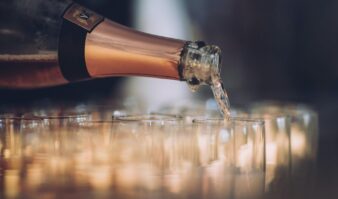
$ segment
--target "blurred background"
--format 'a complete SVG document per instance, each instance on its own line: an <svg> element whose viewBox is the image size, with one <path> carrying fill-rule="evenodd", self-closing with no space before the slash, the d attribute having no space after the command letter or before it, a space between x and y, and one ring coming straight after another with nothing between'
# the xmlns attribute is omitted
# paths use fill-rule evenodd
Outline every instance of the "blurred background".
<svg viewBox="0 0 338 199"><path fill-rule="evenodd" d="M307 193L315 197L317 192L322 197L330 198L338 194L335 188L338 184L338 131L338 126L336 120L338 113L338 58L337 54L338 46L338 18L337 14L338 2L334 1L276 0L272 1L264 0L208 0L128 0L120 1L98 0L94 1L86 0L76 0L80 3L100 13L114 21L150 33L187 40L202 40L208 43L218 45L222 48L223 60L222 77L232 104L238 106L244 106L255 101L268 100L288 101L309 104L318 111L320 120L318 172L318 182L314 190ZM173 102L198 100L202 101L212 97L210 89L205 87L192 94L185 83L168 80L160 80L148 78L111 78L78 83L59 87L27 91L0 90L1 104L28 103L39 101L46 99L65 102L92 101L110 99L116 101L131 96L143 103L153 106L159 106L164 103Z"/></svg>

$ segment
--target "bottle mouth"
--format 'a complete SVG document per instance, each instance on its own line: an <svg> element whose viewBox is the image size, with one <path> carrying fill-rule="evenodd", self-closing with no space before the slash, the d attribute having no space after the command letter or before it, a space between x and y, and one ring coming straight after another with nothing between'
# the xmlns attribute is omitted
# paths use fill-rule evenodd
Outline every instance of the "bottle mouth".
<svg viewBox="0 0 338 199"><path fill-rule="evenodd" d="M204 42L189 42L185 47L182 53L181 60L181 69L182 69L181 73L182 79L187 81L189 87L194 91L198 90L200 85L212 85L212 77L220 73L221 57L221 50L218 46L212 45L205 45Z"/></svg>

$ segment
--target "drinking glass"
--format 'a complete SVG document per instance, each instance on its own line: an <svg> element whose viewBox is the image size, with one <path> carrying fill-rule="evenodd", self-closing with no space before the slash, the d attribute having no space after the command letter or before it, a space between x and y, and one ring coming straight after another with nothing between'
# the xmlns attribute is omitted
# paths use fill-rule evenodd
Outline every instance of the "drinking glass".
<svg viewBox="0 0 338 199"><path fill-rule="evenodd" d="M112 184L114 180L114 169L115 165L113 160L115 151L114 152L111 140L112 130L112 121L87 121L80 125L76 124L71 124L67 127L60 127L65 129L58 133L61 135L56 139L60 144L59 153L54 155L57 161L54 160L55 164L52 170L56 170L55 174L62 176L68 181L66 183L68 188L71 187L76 190L80 198L86 196L86 194L92 194L94 198L100 197L108 192L112 188ZM67 195L66 190L63 195ZM66 147L64 144L71 145ZM62 165L58 165L61 161ZM65 186L61 188L67 189Z"/></svg>
<svg viewBox="0 0 338 199"><path fill-rule="evenodd" d="M318 117L315 111L308 107L304 105L283 103L271 102L266 102L254 105L252 109L255 112L265 113L272 114L281 114L288 115L291 119L290 123L291 129L290 127L291 171L291 181L285 187L290 187L289 189L303 190L306 191L306 187L313 186L315 182L315 178L318 136ZM283 185L278 186L283 188Z"/></svg>
<svg viewBox="0 0 338 199"><path fill-rule="evenodd" d="M199 144L202 157L201 158L201 172L195 174L201 174L200 178L207 188L201 187L202 193L199 195L207 195L211 198L260 198L264 192L265 152L265 146L264 121L258 119L238 118L232 118L228 121L221 119L198 119L194 120L200 140Z"/></svg>
<svg viewBox="0 0 338 199"><path fill-rule="evenodd" d="M39 138L42 128L42 123L41 119L15 114L4 114L0 116L0 188L0 196L7 198L18 198L23 197L22 191L31 189L34 185L41 182L41 175L37 174L35 165L33 163L37 154L36 142L39 142ZM35 177L27 181L25 181L32 176Z"/></svg>
<svg viewBox="0 0 338 199"><path fill-rule="evenodd" d="M259 119L264 121L265 125L265 138L266 176L265 175L266 191L273 189L281 183L285 183L289 180L291 169L291 152L290 129L290 125L291 119L289 116L280 114L254 113L251 113L243 115L238 115L243 118Z"/></svg>
<svg viewBox="0 0 338 199"><path fill-rule="evenodd" d="M112 157L114 161L116 178L114 186L117 187L113 193L122 196L128 196L132 198L171 198L176 197L182 193L181 191L185 185L183 175L190 166L189 160L181 160L188 152L183 152L178 142L178 137L177 126L180 125L180 118L167 115L157 115L152 114L148 115L130 115L117 117L114 119L111 140L111 145L113 149ZM180 155L180 151L185 153Z"/></svg>
<svg viewBox="0 0 338 199"><path fill-rule="evenodd" d="M304 105L296 104L286 104L274 102L267 102L265 103L260 103L253 106L252 111L257 112L275 114L283 114L288 115L291 119L291 144L292 166L293 170L300 168L304 166L312 165L315 163L317 155L318 137L318 117L317 113L310 108Z"/></svg>

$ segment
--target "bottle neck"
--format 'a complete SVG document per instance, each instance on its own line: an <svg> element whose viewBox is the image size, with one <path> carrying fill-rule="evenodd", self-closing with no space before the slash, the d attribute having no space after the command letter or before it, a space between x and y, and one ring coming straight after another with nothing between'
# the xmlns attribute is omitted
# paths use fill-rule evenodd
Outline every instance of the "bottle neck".
<svg viewBox="0 0 338 199"><path fill-rule="evenodd" d="M217 77L220 73L221 57L221 51L219 47L212 45L207 45L203 42L200 41L196 42L188 42L185 46L182 52L180 64L180 75L183 80L187 81L190 88L194 91L198 89L200 85L212 85L216 75Z"/></svg>
<svg viewBox="0 0 338 199"><path fill-rule="evenodd" d="M178 67L180 60L180 55L186 42L181 40L172 39L148 34L137 31L118 24L108 20L105 20L96 27L92 32L87 34L85 45L85 60L88 72L93 77L116 76L145 76L178 80L180 79Z"/></svg>

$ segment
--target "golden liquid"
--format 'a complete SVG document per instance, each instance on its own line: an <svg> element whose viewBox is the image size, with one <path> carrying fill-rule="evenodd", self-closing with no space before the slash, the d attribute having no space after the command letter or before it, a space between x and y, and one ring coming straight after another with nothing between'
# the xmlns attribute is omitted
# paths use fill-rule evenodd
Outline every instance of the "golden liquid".
<svg viewBox="0 0 338 199"><path fill-rule="evenodd" d="M220 111L226 120L229 120L231 116L230 102L226 91L223 85L223 82L221 78L220 71L218 70L212 70L213 74L211 76L211 81L210 86L214 95L214 97L218 105Z"/></svg>
<svg viewBox="0 0 338 199"><path fill-rule="evenodd" d="M221 113L224 117L226 119L230 119L231 115L230 104L227 94L226 90L225 90L221 79L218 79L212 82L214 83L211 85L210 85L214 95L214 97L218 105L219 109Z"/></svg>

